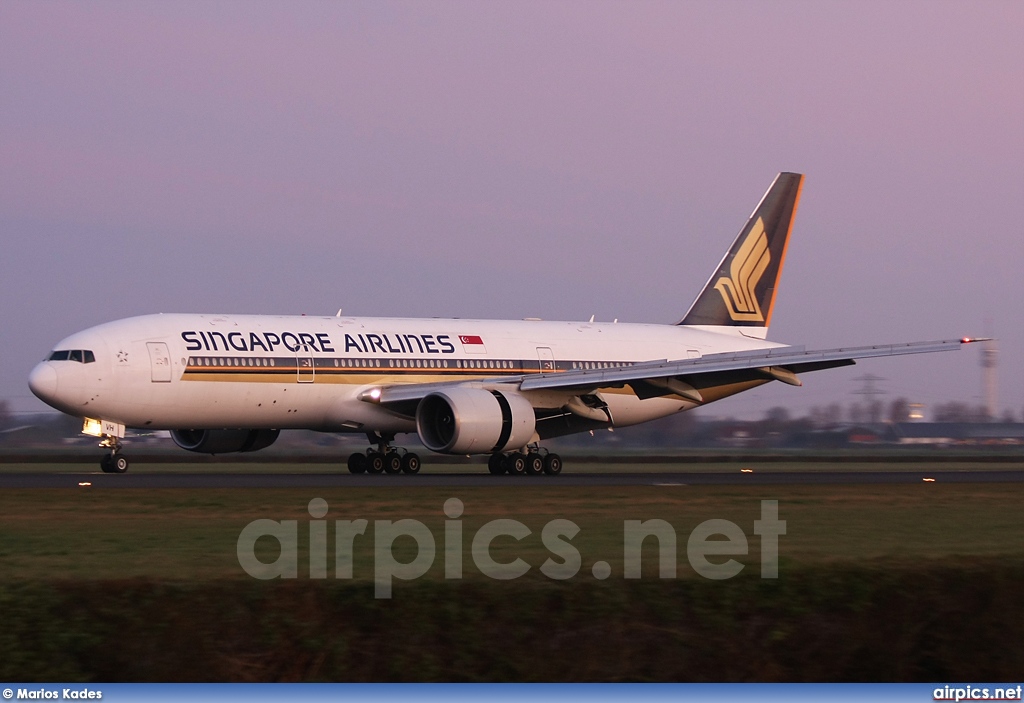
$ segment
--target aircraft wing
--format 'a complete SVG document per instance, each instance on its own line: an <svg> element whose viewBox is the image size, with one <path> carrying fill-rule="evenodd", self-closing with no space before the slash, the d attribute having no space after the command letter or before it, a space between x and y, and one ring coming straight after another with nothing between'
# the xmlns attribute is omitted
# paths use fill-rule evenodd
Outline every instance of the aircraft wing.
<svg viewBox="0 0 1024 703"><path fill-rule="evenodd" d="M497 384L516 387L520 390L564 390L580 395L594 393L597 389L630 385L641 398L674 394L699 402L703 400L699 390L702 386L754 380L778 380L791 385L801 385L798 374L813 371L851 365L859 359L956 350L964 344L983 340L965 338L959 339L830 349L807 351L800 347L789 346L749 351L709 354L699 358L653 361L612 368L577 370L426 384L409 384L384 387L364 400L378 402L405 414L415 413L414 403L432 392L457 385L489 387Z"/></svg>
<svg viewBox="0 0 1024 703"><path fill-rule="evenodd" d="M615 386L633 382L677 378L683 379L730 372L754 372L751 376L778 380L795 385L801 385L796 375L800 373L855 364L857 359L954 350L971 340L957 339L931 342L917 342L809 351L791 346L740 352L729 352L705 355L701 358L650 362L623 368L585 370L540 374L525 377L520 384L520 390L551 389L584 390Z"/></svg>

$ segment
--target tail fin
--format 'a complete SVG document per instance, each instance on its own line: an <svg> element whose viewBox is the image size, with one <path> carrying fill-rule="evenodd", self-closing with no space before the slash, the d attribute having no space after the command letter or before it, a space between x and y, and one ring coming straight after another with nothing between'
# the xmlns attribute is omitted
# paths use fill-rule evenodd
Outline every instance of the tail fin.
<svg viewBox="0 0 1024 703"><path fill-rule="evenodd" d="M766 336L771 317L775 297L784 262L788 240L797 208L804 176L796 173L779 173L716 270L679 325L696 325L740 327L745 334L762 338Z"/></svg>

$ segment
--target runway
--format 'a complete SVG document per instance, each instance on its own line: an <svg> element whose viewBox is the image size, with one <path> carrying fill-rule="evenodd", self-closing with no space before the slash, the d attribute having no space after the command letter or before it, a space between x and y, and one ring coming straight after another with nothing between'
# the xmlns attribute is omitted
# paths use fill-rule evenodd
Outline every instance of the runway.
<svg viewBox="0 0 1024 703"><path fill-rule="evenodd" d="M264 488L433 487L448 488L514 486L618 487L625 486L659 486L667 488L685 486L806 485L866 485L909 484L926 482L968 484L1024 482L1024 470L942 471L884 471L744 472L600 473L571 472L555 476L495 476L479 473L459 473L404 475L303 474L183 473L148 473L113 475L97 472L0 474L0 489L53 488L221 489L238 488Z"/></svg>

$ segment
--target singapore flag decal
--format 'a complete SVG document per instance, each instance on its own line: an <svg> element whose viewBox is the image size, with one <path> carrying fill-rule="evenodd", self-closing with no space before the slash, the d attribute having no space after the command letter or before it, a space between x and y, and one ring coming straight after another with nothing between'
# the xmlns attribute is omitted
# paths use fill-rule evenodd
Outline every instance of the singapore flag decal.
<svg viewBox="0 0 1024 703"><path fill-rule="evenodd" d="M482 354L486 354L486 348L481 337L477 335L459 335L459 339L463 346L465 353Z"/></svg>

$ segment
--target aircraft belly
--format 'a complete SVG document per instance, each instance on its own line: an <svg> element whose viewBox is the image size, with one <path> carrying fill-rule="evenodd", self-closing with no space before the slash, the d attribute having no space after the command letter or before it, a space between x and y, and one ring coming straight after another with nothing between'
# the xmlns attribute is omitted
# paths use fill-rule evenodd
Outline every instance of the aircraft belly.
<svg viewBox="0 0 1024 703"><path fill-rule="evenodd" d="M218 428L295 429L302 428L319 429L331 426L328 416L341 395L352 399L354 392L334 386L308 384L227 383L200 382L145 386L130 399L123 398L109 404L106 414L115 416L128 426L158 429L207 429Z"/></svg>
<svg viewBox="0 0 1024 703"><path fill-rule="evenodd" d="M403 433L416 431L415 419L394 413L381 406L360 400L353 394L348 394L342 398L336 398L330 402L321 425L315 429L326 431L342 432L377 431L387 433Z"/></svg>

